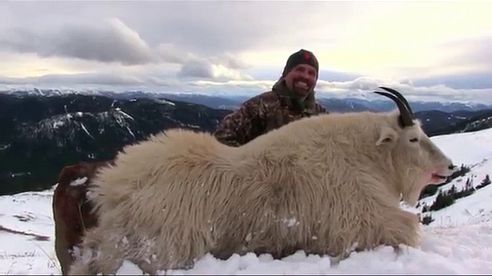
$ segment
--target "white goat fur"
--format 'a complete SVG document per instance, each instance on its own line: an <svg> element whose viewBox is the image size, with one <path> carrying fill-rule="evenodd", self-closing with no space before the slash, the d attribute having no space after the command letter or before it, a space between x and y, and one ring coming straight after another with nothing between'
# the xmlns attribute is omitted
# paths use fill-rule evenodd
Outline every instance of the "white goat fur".
<svg viewBox="0 0 492 276"><path fill-rule="evenodd" d="M343 255L355 246L358 250L370 249L382 244L397 246L401 244L417 246L419 224L416 216L399 208L401 196L408 202L415 203L430 171L437 166L448 166L450 162L430 141L422 131L418 122L414 126L401 129L397 122L399 112L386 113L365 113L320 115L296 121L261 136L247 144L237 148L225 146L209 134L176 129L161 133L140 144L126 147L117 157L115 166L101 169L90 191L96 195L93 200L99 216L99 225L84 236L82 254L71 267L71 274L115 273L125 259L132 261L146 273L155 273L160 270L182 268L192 265L194 260L209 252L224 259L234 253L242 254L246 252L267 253L280 257L299 249L318 254ZM418 137L420 143L414 144L407 141L412 137Z"/></svg>

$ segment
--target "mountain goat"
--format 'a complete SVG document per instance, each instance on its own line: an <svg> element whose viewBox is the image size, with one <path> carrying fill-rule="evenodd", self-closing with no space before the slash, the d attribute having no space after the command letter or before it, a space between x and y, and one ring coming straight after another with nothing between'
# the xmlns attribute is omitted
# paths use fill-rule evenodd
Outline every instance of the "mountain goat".
<svg viewBox="0 0 492 276"><path fill-rule="evenodd" d="M266 253L278 258L302 249L307 253L341 256L352 250L370 249L382 244L396 246L403 244L414 246L418 244L418 220L416 215L400 209L400 200L415 205L422 190L426 185L441 183L452 173L453 164L431 141L422 130L405 99L397 92L388 88L382 88L389 92L375 92L395 100L399 110L386 113L369 112L321 115L299 120L263 135L238 148L223 145L209 134L180 130L171 130L152 137L147 141L126 148L117 156L114 166L101 169L90 188L99 218L99 225L87 233L83 240L81 254L71 267L70 274L115 273L124 260L132 261L145 272L154 274L161 270L189 267L198 258L209 252L220 258L227 258L234 253L243 254L247 252Z"/></svg>

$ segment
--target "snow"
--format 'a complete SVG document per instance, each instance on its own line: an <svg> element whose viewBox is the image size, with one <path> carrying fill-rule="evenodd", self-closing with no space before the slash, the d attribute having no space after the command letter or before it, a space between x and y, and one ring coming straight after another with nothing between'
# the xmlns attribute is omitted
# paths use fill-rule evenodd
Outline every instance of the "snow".
<svg viewBox="0 0 492 276"><path fill-rule="evenodd" d="M0 151L8 149L11 145L12 144L8 144L4 145L0 144Z"/></svg>
<svg viewBox="0 0 492 276"><path fill-rule="evenodd" d="M11 274L19 275L30 274L60 274L59 265L54 250L54 229L51 206L52 196L53 190L41 192L31 192L19 194L11 196L4 196L0 197L0 225L1 229L8 229L16 231L20 231L41 236L50 237L47 241L35 239L33 236L12 233L4 230L0 230L0 275Z"/></svg>
<svg viewBox="0 0 492 276"><path fill-rule="evenodd" d="M127 126L126 128L127 130L130 134L130 136L131 134L134 139L135 137L135 136L131 129Z"/></svg>
<svg viewBox="0 0 492 276"><path fill-rule="evenodd" d="M60 120L56 120L54 121L53 122L52 128L53 127L55 129L59 128L59 127L64 125L65 123L64 121Z"/></svg>
<svg viewBox="0 0 492 276"><path fill-rule="evenodd" d="M121 110L122 109L118 107L118 108L115 109L115 110L125 117L129 119L134 120L134 118L130 115Z"/></svg>
<svg viewBox="0 0 492 276"><path fill-rule="evenodd" d="M78 186L83 184L87 181L87 177L81 177L83 178L78 178L73 181L68 185L72 186Z"/></svg>
<svg viewBox="0 0 492 276"><path fill-rule="evenodd" d="M84 130L86 134L94 140L96 139L92 136L83 123L81 123L81 126L83 130Z"/></svg>
<svg viewBox="0 0 492 276"><path fill-rule="evenodd" d="M416 248L401 246L400 252L395 252L392 247L380 246L371 251L352 253L349 258L340 261L326 256L314 255L299 251L278 261L268 254L257 255L250 253L243 256L235 255L226 260L217 259L208 254L197 260L193 268L163 271L158 274L180 275L199 274L369 274L492 274L492 184L476 191L470 196L458 199L454 204L444 209L432 212L434 220L430 225L422 225L421 230L422 244ZM7 196L0 196L0 274L61 274L54 250L54 227L51 207L53 189L40 192L30 192ZM445 190L454 185L458 187L464 186L467 178L473 176L473 185L477 186L486 174L492 175L492 128L482 131L432 137L432 139L457 165L464 164L471 167L471 172L439 188ZM142 274L141 270L131 262L125 261L117 272L118 275ZM284 222L293 228L298 221L293 217L286 217ZM411 212L417 212L415 208L401 204L402 208ZM422 202L431 202L436 196L422 199ZM72 184L76 185L82 183L83 179L78 179Z"/></svg>
<svg viewBox="0 0 492 276"><path fill-rule="evenodd" d="M291 217L293 218L282 218L281 221L285 224L286 224L287 227L292 227L296 225L299 225L299 223L295 217Z"/></svg>
<svg viewBox="0 0 492 276"><path fill-rule="evenodd" d="M477 163L485 159L492 159L492 128L474 132L454 134L445 135L432 137L432 141L436 143L444 153L452 158L456 165L460 165L461 163L468 164L472 164Z"/></svg>
<svg viewBox="0 0 492 276"><path fill-rule="evenodd" d="M464 225L490 221L492 221L492 209L490 208L492 200L492 184L477 191L471 195L465 198L457 199L454 204L446 208L436 211L430 212L434 220L430 225L433 227L458 227Z"/></svg>
<svg viewBox="0 0 492 276"><path fill-rule="evenodd" d="M175 106L175 103L168 101L164 99L156 99L155 101L159 103L164 104Z"/></svg>

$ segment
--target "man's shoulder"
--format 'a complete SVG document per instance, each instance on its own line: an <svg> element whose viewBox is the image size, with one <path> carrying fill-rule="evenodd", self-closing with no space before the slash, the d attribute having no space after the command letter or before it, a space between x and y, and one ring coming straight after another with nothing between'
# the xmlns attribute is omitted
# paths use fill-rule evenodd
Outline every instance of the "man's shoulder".
<svg viewBox="0 0 492 276"><path fill-rule="evenodd" d="M278 94L276 92L272 91L267 91L259 94L250 99L251 100L268 99L278 99Z"/></svg>
<svg viewBox="0 0 492 276"><path fill-rule="evenodd" d="M264 103L269 103L278 102L279 100L279 98L278 93L277 93L273 91L267 91L253 97L246 101L245 104L252 105L258 105Z"/></svg>

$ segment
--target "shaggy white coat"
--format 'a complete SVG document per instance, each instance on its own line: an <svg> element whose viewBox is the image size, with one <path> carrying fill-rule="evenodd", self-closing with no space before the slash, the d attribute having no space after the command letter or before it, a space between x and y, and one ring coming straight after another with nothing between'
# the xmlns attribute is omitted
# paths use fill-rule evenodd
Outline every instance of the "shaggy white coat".
<svg viewBox="0 0 492 276"><path fill-rule="evenodd" d="M397 246L401 244L417 246L419 225L417 216L400 209L400 199L415 204L423 187L432 182L437 182L433 174L449 175L450 162L422 131L419 123L403 129L398 126L398 112L382 113L365 113L320 115L296 121L261 136L247 144L237 148L225 146L209 134L182 130L169 130L139 144L127 147L117 156L114 167L103 168L93 182L91 192L95 195L93 200L100 218L98 227L87 233L83 242L82 254L71 267L71 274L115 273L124 259L134 262L146 273L155 273L160 270L186 267L208 252L224 259L234 253L242 254L246 252L267 253L280 257L300 249L310 253L344 256L352 249L365 250L383 244Z"/></svg>

